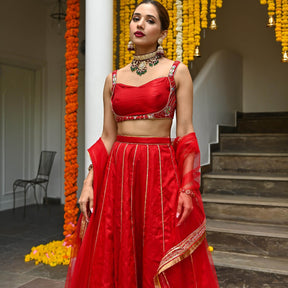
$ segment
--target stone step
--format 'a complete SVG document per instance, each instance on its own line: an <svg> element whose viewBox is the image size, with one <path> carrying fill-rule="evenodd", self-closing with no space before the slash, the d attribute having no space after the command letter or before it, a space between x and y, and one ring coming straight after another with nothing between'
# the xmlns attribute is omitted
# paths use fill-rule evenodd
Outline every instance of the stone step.
<svg viewBox="0 0 288 288"><path fill-rule="evenodd" d="M287 113L288 112L276 115L269 114L253 113L247 113L242 117L238 117L237 122L237 131L240 133L288 133L288 118Z"/></svg>
<svg viewBox="0 0 288 288"><path fill-rule="evenodd" d="M206 217L212 219L236 221L242 221L247 222L272 224L287 225L288 223L288 198L275 198L244 196L237 196L210 194L202 195Z"/></svg>
<svg viewBox="0 0 288 288"><path fill-rule="evenodd" d="M265 172L274 173L287 173L288 169L288 153L252 153L230 152L213 152L212 155L212 167L213 171L233 171L241 173Z"/></svg>
<svg viewBox="0 0 288 288"><path fill-rule="evenodd" d="M235 133L222 133L220 137L220 152L235 152L239 151L246 152L288 152L288 134L281 134L277 133L273 134L266 134L262 133L262 134L257 133L253 134Z"/></svg>
<svg viewBox="0 0 288 288"><path fill-rule="evenodd" d="M218 220L208 219L207 222L207 237L209 244L213 246L216 251L220 250L221 251L241 253L275 257L288 257L288 225L273 225L254 223L248 223Z"/></svg>
<svg viewBox="0 0 288 288"><path fill-rule="evenodd" d="M220 287L223 288L288 288L288 259L272 257L266 257L254 255L227 252L215 251L212 254L213 259L216 269Z"/></svg>
<svg viewBox="0 0 288 288"><path fill-rule="evenodd" d="M210 172L212 173L203 174L202 180L203 194L213 194L236 195L256 196L269 197L288 197L288 174L277 174L279 175L271 174L248 174L228 173L224 173Z"/></svg>

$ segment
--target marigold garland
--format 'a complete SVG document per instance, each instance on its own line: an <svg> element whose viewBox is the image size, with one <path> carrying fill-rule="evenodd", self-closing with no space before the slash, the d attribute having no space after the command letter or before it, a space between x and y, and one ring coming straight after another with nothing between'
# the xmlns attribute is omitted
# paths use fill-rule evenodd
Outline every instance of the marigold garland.
<svg viewBox="0 0 288 288"><path fill-rule="evenodd" d="M201 28L205 29L206 28L208 27L208 22L207 18L208 12L208 0L201 0L201 16L200 14L201 22Z"/></svg>
<svg viewBox="0 0 288 288"><path fill-rule="evenodd" d="M216 17L216 0L211 0L210 3L210 17L211 19L215 19Z"/></svg>
<svg viewBox="0 0 288 288"><path fill-rule="evenodd" d="M282 16L282 11L281 0L276 0L276 16L275 33L276 41L279 42L281 42L282 38L281 28Z"/></svg>
<svg viewBox="0 0 288 288"><path fill-rule="evenodd" d="M275 35L276 41L277 41L281 42L282 50L282 62L286 62L287 64L288 50L288 0L260 0L260 4L264 5L268 4L267 8L269 17L275 17L276 14Z"/></svg>
<svg viewBox="0 0 288 288"><path fill-rule="evenodd" d="M195 46L200 46L201 34L201 29L206 29L208 26L208 13L211 19L216 19L216 9L221 8L223 4L223 0L210 0L210 7L207 0L160 0L159 2L167 9L170 19L170 27L166 38L163 43L164 50L167 58L172 59L176 59L182 61L187 65L189 61L194 60L194 54ZM118 5L116 10L119 8L118 14L114 11L114 40L113 47L114 55L113 60L115 69L125 66L131 62L133 54L127 50L127 45L129 41L129 23L135 7L141 1L129 0L114 0L114 7ZM210 11L207 10L209 6Z"/></svg>
<svg viewBox="0 0 288 288"><path fill-rule="evenodd" d="M113 70L117 69L116 68L117 56L117 23L118 12L117 14L117 0L113 0Z"/></svg>
<svg viewBox="0 0 288 288"><path fill-rule="evenodd" d="M176 33L177 31L176 40L176 60L178 61L182 61L183 55L183 51L182 46L183 40L182 23L183 25L182 14L183 10L182 1L180 0L176 0Z"/></svg>
<svg viewBox="0 0 288 288"><path fill-rule="evenodd" d="M200 0L194 0L194 32L194 36L195 46L200 46L201 34L200 36L201 31L200 18Z"/></svg>
<svg viewBox="0 0 288 288"><path fill-rule="evenodd" d="M269 16L273 17L275 14L275 5L274 0L268 0L268 9L267 7L268 11L268 16Z"/></svg>
<svg viewBox="0 0 288 288"><path fill-rule="evenodd" d="M30 254L25 256L25 262L34 260L36 265L40 263L48 264L51 266L62 265L68 265L70 260L71 245L76 227L78 213L77 200L77 186L78 168L77 157L78 139L77 141L78 133L77 113L78 105L78 77L79 73L78 64L78 47L79 39L78 37L80 21L80 0L67 0L66 23L66 30L65 36L66 42L66 95L65 99L66 103L65 128L65 154L64 158L65 162L64 181L65 192L64 219L64 230L63 234L65 239L61 241L54 241L44 245L40 245L36 247L32 247Z"/></svg>
<svg viewBox="0 0 288 288"><path fill-rule="evenodd" d="M283 55L285 52L288 53L288 0L282 0L282 8L281 31L282 50Z"/></svg>
<svg viewBox="0 0 288 288"><path fill-rule="evenodd" d="M77 194L78 186L77 188L78 168L77 157L78 139L77 141L78 133L77 113L78 105L77 93L78 89L78 77L79 73L78 66L79 61L78 58L78 47L79 39L78 37L80 21L79 22L80 14L80 0L67 0L66 26L67 30L65 35L66 41L66 55L65 53L66 61L66 104L65 127L66 136L65 139L65 154L64 158L65 162L64 179L65 194L64 219L64 230L63 234L65 237L65 242L68 246L71 244L77 221L78 210L77 203Z"/></svg>
<svg viewBox="0 0 288 288"><path fill-rule="evenodd" d="M217 8L222 8L223 2L222 0L217 0L216 3Z"/></svg>

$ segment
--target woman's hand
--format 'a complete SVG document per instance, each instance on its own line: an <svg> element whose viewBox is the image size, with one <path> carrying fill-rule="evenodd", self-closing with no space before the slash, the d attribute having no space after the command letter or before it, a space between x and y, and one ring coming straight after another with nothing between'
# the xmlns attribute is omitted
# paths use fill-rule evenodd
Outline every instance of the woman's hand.
<svg viewBox="0 0 288 288"><path fill-rule="evenodd" d="M191 196L188 195L184 193L180 193L179 196L177 210L176 216L177 220L180 216L177 226L181 225L187 218L189 216L193 209L193 204Z"/></svg>
<svg viewBox="0 0 288 288"><path fill-rule="evenodd" d="M87 221L88 221L91 213L93 213L93 188L92 184L93 182L93 167L89 172L88 176L87 177L84 181L84 182L80 197L78 201L79 205L80 205L80 209Z"/></svg>

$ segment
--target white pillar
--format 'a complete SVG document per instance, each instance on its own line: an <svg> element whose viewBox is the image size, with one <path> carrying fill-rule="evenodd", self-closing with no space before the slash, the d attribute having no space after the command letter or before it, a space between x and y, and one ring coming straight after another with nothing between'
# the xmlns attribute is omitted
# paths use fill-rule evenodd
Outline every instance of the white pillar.
<svg viewBox="0 0 288 288"><path fill-rule="evenodd" d="M103 124L103 89L106 76L112 71L113 63L113 0L107 0L98 1L94 0L86 0L86 31L85 44L86 48L85 55L85 147L86 149L92 145L101 135ZM88 167L90 161L88 153L86 153L85 160L86 167Z"/></svg>

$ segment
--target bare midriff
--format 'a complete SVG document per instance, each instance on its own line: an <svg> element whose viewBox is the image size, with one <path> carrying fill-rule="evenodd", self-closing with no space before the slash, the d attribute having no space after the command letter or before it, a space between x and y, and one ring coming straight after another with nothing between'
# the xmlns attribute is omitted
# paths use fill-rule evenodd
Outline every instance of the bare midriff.
<svg viewBox="0 0 288 288"><path fill-rule="evenodd" d="M129 120L121 122L118 122L118 135L126 136L149 137L170 137L170 131L172 123L172 119L165 119L149 120L145 119L147 120Z"/></svg>

